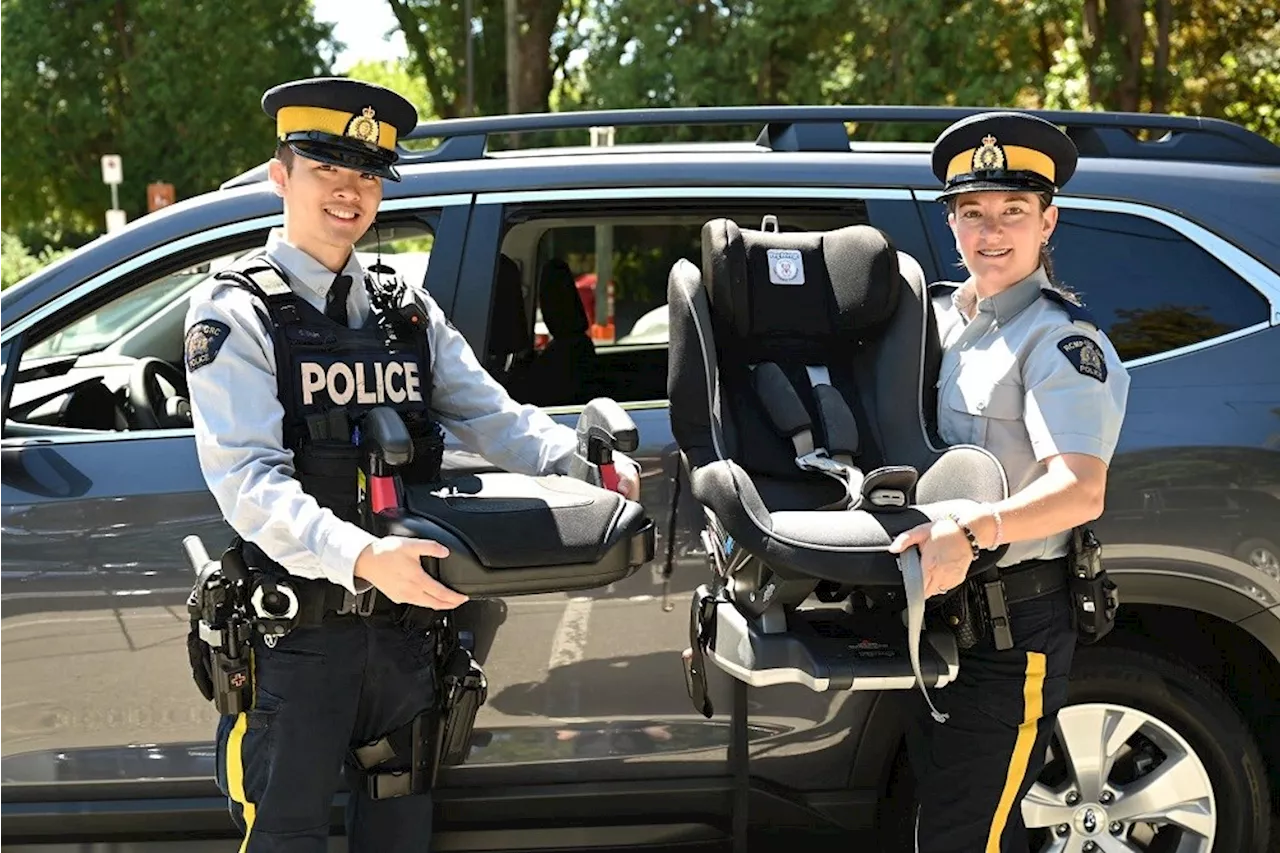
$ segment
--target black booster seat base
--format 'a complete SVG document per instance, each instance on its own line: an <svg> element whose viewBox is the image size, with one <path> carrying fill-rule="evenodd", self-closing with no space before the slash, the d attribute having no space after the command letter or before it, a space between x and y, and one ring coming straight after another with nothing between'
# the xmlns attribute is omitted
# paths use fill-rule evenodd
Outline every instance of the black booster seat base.
<svg viewBox="0 0 1280 853"><path fill-rule="evenodd" d="M615 401L599 398L589 403L578 420L578 446L569 475L534 476L509 473L470 474L429 483L403 483L394 471L404 460L400 419L390 409L373 410L365 423L369 493L389 495L379 505L366 507L371 527L376 533L437 541L450 551L446 558L423 558L424 568L446 586L474 598L580 590L604 586L626 578L654 557L654 526L641 504L603 486L614 481L612 451L633 451L639 443L634 423Z"/></svg>

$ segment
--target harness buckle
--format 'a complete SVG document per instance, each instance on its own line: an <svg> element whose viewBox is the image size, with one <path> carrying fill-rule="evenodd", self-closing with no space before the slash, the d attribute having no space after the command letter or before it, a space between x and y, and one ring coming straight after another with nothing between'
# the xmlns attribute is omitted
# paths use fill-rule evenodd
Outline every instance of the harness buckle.
<svg viewBox="0 0 1280 853"><path fill-rule="evenodd" d="M377 589L372 587L362 593L354 594L344 589L342 605L335 611L340 615L354 614L363 617L367 617L373 614L376 601Z"/></svg>

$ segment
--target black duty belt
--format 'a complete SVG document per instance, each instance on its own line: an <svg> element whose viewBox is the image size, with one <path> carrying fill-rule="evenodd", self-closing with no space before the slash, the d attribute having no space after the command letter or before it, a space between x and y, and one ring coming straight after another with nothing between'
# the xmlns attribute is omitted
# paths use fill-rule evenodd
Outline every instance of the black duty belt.
<svg viewBox="0 0 1280 853"><path fill-rule="evenodd" d="M403 611L405 606L394 602L373 588L357 596L340 585L324 580L317 579L313 580L291 576L287 579L297 593L299 601L299 625L316 625L331 619L344 616L367 617L384 614L397 615Z"/></svg>
<svg viewBox="0 0 1280 853"><path fill-rule="evenodd" d="M1068 561L1066 557L1047 560L1028 560L1009 567L1000 569L1000 575L1004 590L1006 603L1010 605L1038 598L1066 589L1069 580Z"/></svg>

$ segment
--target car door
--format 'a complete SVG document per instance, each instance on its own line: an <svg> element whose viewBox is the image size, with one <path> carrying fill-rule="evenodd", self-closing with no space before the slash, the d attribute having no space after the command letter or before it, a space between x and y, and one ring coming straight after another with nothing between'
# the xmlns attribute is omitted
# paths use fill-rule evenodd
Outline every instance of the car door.
<svg viewBox="0 0 1280 853"><path fill-rule="evenodd" d="M715 216L729 216L754 229L765 215L776 214L784 228L832 228L868 222L886 230L900 247L926 245L919 215L907 190L744 186L721 190L693 187L543 191L477 197L462 280L517 292L517 305L491 287L460 288L451 318L517 399L527 399L529 369L535 370L551 319L540 315L540 292L554 264L569 265L595 347L593 371L602 379L593 392L617 399L637 423L641 444L634 456L642 466L642 501L658 528L656 559L631 577L606 588L570 594L511 597L486 662L490 698L476 722L483 738L464 766L447 769L444 778L453 787L621 779L660 788L681 777L725 777L730 703L727 679L717 683L717 714L709 721L695 711L685 689L679 653L688 645L688 610L693 589L709 577L700 544L701 511L676 479L677 458L666 398L665 300L668 271L678 256L698 262L700 227ZM761 754L751 771L798 791L843 790L849 781L856 738L822 736L861 730L874 702L873 694L818 694L796 685L752 693L751 726ZM538 385L539 404L560 423L574 425L585 396L557 401ZM523 315L524 335L508 335L508 310Z"/></svg>
<svg viewBox="0 0 1280 853"><path fill-rule="evenodd" d="M183 321L191 288L240 253L261 245L279 217L224 227L172 259L165 244L114 269L103 269L77 289L77 299L51 302L38 317L16 318L24 333L4 340L6 408L3 447L3 768L6 788L29 783L212 779L215 713L191 682L184 643L188 628L185 601L194 575L181 547L184 536L198 535L215 556L232 536L204 482L190 427L139 430L127 421L109 429L102 409L120 400L142 355L158 357L181 375ZM456 253L469 213L470 196L402 199L383 206L378 227L356 248L403 270L445 299L451 299L457 275ZM26 391L23 384L78 381L105 388L93 412L53 399L41 404L42 390ZM235 406L235 389L227 389L226 405Z"/></svg>

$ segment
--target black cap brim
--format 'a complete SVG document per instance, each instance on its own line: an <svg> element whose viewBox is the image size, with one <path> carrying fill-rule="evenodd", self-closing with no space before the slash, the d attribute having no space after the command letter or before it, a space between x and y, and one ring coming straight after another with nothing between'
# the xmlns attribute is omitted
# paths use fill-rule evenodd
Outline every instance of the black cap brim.
<svg viewBox="0 0 1280 853"><path fill-rule="evenodd" d="M954 182L943 190L938 197L939 201L962 194L978 192L1005 192L1012 193L1023 192L1055 194L1056 188L1050 183L1037 175L1025 173L1009 173L990 172L978 173L971 179Z"/></svg>
<svg viewBox="0 0 1280 853"><path fill-rule="evenodd" d="M394 157L388 157L360 143L348 144L340 138L322 134L309 133L302 138L289 138L284 141L299 156L331 165L377 176L389 180L399 182L402 178L393 164Z"/></svg>

